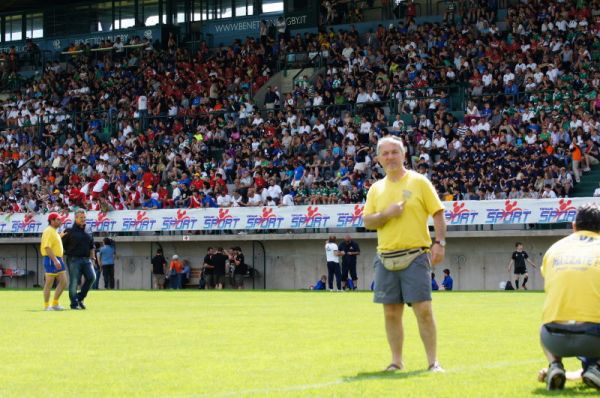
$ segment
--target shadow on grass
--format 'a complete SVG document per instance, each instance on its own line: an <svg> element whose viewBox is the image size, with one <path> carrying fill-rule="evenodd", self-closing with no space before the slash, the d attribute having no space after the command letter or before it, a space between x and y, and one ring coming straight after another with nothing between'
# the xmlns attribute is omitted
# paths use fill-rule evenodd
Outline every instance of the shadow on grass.
<svg viewBox="0 0 600 398"><path fill-rule="evenodd" d="M532 395L541 396L551 396L556 397L557 395L564 396L580 396L584 397L589 396L594 396L599 397L598 390L591 388L587 386L581 382L577 382L576 384L566 385L565 389L558 391L549 391L542 387L537 388L532 391Z"/></svg>
<svg viewBox="0 0 600 398"><path fill-rule="evenodd" d="M384 371L366 372L362 372L357 374L353 376L347 376L342 378L343 381L349 383L359 381L370 380L401 379L419 375L427 373L427 370L417 370L413 371L402 371L390 372Z"/></svg>

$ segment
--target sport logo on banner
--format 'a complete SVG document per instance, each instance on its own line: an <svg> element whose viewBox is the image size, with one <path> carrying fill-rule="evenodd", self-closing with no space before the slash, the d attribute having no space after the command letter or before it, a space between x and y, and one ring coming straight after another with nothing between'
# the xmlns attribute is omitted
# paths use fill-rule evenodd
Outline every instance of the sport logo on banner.
<svg viewBox="0 0 600 398"><path fill-rule="evenodd" d="M163 219L161 230L195 230L195 225L198 221L198 219L187 215L187 210L177 210L175 217L169 216L162 217Z"/></svg>
<svg viewBox="0 0 600 398"><path fill-rule="evenodd" d="M43 223L36 221L35 215L31 214L25 214L22 220L16 220L12 221L12 233L35 233L40 232L41 227Z"/></svg>
<svg viewBox="0 0 600 398"><path fill-rule="evenodd" d="M552 207L543 207L540 209L539 222L543 223L574 222L576 217L577 210L575 206L572 205L572 200L560 199L558 203L558 208Z"/></svg>
<svg viewBox="0 0 600 398"><path fill-rule="evenodd" d="M352 213L345 212L341 212L337 213L337 222L336 227L342 227L340 228L349 227L364 227L363 218L364 205L355 205Z"/></svg>
<svg viewBox="0 0 600 398"><path fill-rule="evenodd" d="M330 219L330 216L321 214L318 207L308 206L306 214L292 214L291 225L292 228L324 228L329 226L327 224Z"/></svg>
<svg viewBox="0 0 600 398"><path fill-rule="evenodd" d="M499 209L495 208L491 209L486 209L487 213L486 224L518 224L527 223L529 216L533 213L529 210L520 208L517 201L506 200L504 203L504 209Z"/></svg>
<svg viewBox="0 0 600 398"><path fill-rule="evenodd" d="M469 210L466 206L466 203L454 202L453 201L451 210L445 211L445 217L447 221L450 225L468 225L473 223L479 212L473 210Z"/></svg>
<svg viewBox="0 0 600 398"><path fill-rule="evenodd" d="M127 217L123 217L123 227L124 231L152 231L157 221L148 217L148 212L144 211L137 211L135 218Z"/></svg>
<svg viewBox="0 0 600 398"><path fill-rule="evenodd" d="M240 217L235 217L230 214L230 209L218 209L218 216L211 216L213 215L204 216L204 229L210 229L208 230L217 229L236 229L237 225L240 220Z"/></svg>
<svg viewBox="0 0 600 398"><path fill-rule="evenodd" d="M73 221L71 218L69 213L65 214L59 215L58 219L61 221L61 226L65 228L69 228L72 226L73 222Z"/></svg>
<svg viewBox="0 0 600 398"><path fill-rule="evenodd" d="M276 229L280 228L282 223L285 219L282 217L278 217L273 208L263 207L260 215L252 214L247 215L246 225L245 229Z"/></svg>

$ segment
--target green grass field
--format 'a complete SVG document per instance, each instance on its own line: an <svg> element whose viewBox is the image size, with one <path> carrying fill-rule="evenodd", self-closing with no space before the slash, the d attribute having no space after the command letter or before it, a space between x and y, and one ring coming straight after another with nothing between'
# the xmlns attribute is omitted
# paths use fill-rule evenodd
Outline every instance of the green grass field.
<svg viewBox="0 0 600 398"><path fill-rule="evenodd" d="M42 291L0 291L3 307L0 313L0 397L310 397L518 397L536 395L561 396L547 391L536 380L537 371L546 364L538 343L538 331L543 295L535 292L441 293L434 294L434 308L438 324L440 361L446 369L446 374L431 374L424 371L427 364L412 312L406 312L405 370L394 374L380 373L390 360L384 332L381 306L372 304L370 293L211 291L92 291L86 301L88 311L41 312ZM580 382L568 382L562 395L599 396L597 391L587 388ZM579 367L578 362L570 360L565 363L568 369Z"/></svg>

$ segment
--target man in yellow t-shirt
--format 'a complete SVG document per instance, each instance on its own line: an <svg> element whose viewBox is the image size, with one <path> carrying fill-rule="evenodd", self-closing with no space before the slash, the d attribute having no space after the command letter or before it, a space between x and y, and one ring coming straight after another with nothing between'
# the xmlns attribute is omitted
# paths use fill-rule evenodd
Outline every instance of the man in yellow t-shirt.
<svg viewBox="0 0 600 398"><path fill-rule="evenodd" d="M67 284L66 269L63 259L63 247L61 238L57 230L61 224L61 219L57 213L50 213L48 217L49 226L43 232L41 240L40 250L43 257L43 262L45 270L45 281L43 293L45 310L52 311L63 310L64 308L59 305L59 299ZM58 282L54 295L52 304L50 307L50 292L55 280Z"/></svg>
<svg viewBox="0 0 600 398"><path fill-rule="evenodd" d="M554 244L546 253L543 259L541 271L545 279L546 296L542 315L541 340L544 351L550 363L547 371L546 380L548 390L559 390L564 387L566 376L562 361L562 357L578 357L582 359L583 369L582 378L587 385L600 389L600 204L596 203L580 207L573 225L574 233Z"/></svg>
<svg viewBox="0 0 600 398"><path fill-rule="evenodd" d="M373 184L368 193L364 211L364 223L366 228L377 230L378 243L375 261L374 302L383 304L387 337L392 356L392 362L385 370L394 371L402 369L403 324L402 320L405 303L412 307L418 322L420 335L424 344L430 372L444 372L437 360L437 348L436 327L431 304L431 266L442 262L445 255L445 241L446 225L444 217L444 208L431 182L426 177L404 168L405 148L400 138L387 136L379 140L377 147L377 157L386 174L385 178ZM402 257L409 256L416 256L403 270L390 270L383 265L382 257L391 257L396 261L403 262ZM428 219L433 216L436 240L432 246L428 226Z"/></svg>

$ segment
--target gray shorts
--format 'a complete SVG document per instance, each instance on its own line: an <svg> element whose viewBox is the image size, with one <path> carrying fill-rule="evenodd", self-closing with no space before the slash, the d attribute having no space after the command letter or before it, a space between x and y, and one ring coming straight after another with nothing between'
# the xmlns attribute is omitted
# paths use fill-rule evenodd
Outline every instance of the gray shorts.
<svg viewBox="0 0 600 398"><path fill-rule="evenodd" d="M417 303L415 302L431 301L431 272L430 257L428 253L424 253L416 258L406 269L399 271L389 271L383 265L378 255L375 256L374 263L375 272L374 285L374 302L384 304Z"/></svg>
<svg viewBox="0 0 600 398"><path fill-rule="evenodd" d="M564 325L551 323L542 326L540 334L542 345L550 352L558 357L575 357L600 358L600 325L591 323L580 325Z"/></svg>

